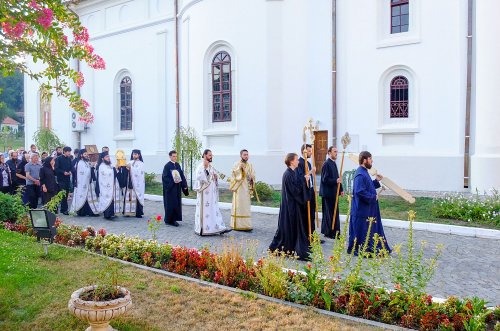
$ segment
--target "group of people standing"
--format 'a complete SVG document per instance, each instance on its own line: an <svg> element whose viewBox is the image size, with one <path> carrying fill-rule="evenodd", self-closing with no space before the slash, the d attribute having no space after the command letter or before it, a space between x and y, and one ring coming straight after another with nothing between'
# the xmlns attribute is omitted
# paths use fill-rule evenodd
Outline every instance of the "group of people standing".
<svg viewBox="0 0 500 331"><path fill-rule="evenodd" d="M217 235L227 233L233 230L244 231L252 231L252 226L250 210L251 202L255 188L255 173L249 159L249 152L245 149L240 152L240 160L234 164L229 180L230 184L230 189L233 193L233 199L230 226L225 225L219 206L219 180L223 180L225 176L212 166L212 150L206 149L203 153L201 162L194 171L195 180L193 188L197 195L194 230L196 234L202 236ZM182 206L181 193L187 196L189 192L184 174L180 166L177 162L177 154L174 150L169 153L170 161L165 166L162 173L163 191L163 197L165 212L165 224L179 227L178 221L182 221Z"/></svg>
<svg viewBox="0 0 500 331"><path fill-rule="evenodd" d="M58 147L49 157L47 152L42 160L37 150L36 145L32 144L28 153L22 148L15 150L10 149L4 154L0 154L0 191L5 194L16 194L21 186L23 188L22 197L23 202L29 205L30 208L37 208L41 197L42 204L46 204L59 190L59 184L56 178L54 170L56 166L56 159L62 155L62 147Z"/></svg>
<svg viewBox="0 0 500 331"><path fill-rule="evenodd" d="M71 210L79 216L98 216L101 212L106 219L113 219L119 214L141 218L144 213L145 175L144 164L140 150L133 149L129 163L112 165L108 147L104 147L96 163L91 161L86 149L76 150L72 156L70 147L58 148L52 156L48 156L41 162L35 145L31 145L30 152L23 152L21 156L15 151L9 151L9 161L0 153L0 192L13 194L20 185L25 185L24 197L31 208L37 208L40 195L44 205L60 191L66 191L66 197L61 201L60 211L68 216L68 198L70 190L74 188ZM195 180L193 188L197 195L194 228L195 233L201 236L224 234L233 230L242 231L252 231L251 210L251 200L254 196L256 182L254 169L249 160L249 152L244 149L240 151L240 158L234 165L229 180L229 188L233 194L230 224L226 226L219 208L219 180L223 180L225 176L212 166L212 150L207 149L203 152L202 160L194 171ZM282 192L277 231L269 247L270 251L280 251L290 254L295 254L301 259L308 259L311 242L311 234L315 231L316 199L316 169L308 160L312 155L312 145L304 144L301 148L302 157L294 153L288 153L284 161L287 167L282 178ZM371 154L365 151L359 154L359 166L354 176L348 252L357 254L360 246L364 243L370 229L368 251L386 250L390 252L382 226L376 188L380 187L381 174L372 180L368 172L373 162ZM327 238L336 239L341 234L337 200L343 193L342 181L336 163L338 149L332 146L328 150L328 157L321 169L319 194L322 198L322 219L320 232ZM177 152L172 150L169 154L170 161L165 164L162 175L165 220L166 225L177 226L182 219L182 194L189 195L186 178L180 165L177 161ZM374 248L373 236L376 232L381 239Z"/></svg>
<svg viewBox="0 0 500 331"><path fill-rule="evenodd" d="M316 201L314 185L316 169L308 161L294 153L289 153L285 159L286 169L282 178L282 197L278 221L278 228L269 248L272 252L279 251L289 254L296 254L299 259L305 260L309 257L311 242L311 235L315 230L315 215ZM372 155L366 151L362 151L359 156L359 166L354 176L353 191L353 197L349 227L349 238L348 253L357 254L369 235L367 248L367 252L375 252L384 249L388 252L392 251L387 243L382 225L376 188L380 187L381 175L377 175L373 181L368 172L372 165ZM325 238L336 239L340 234L340 225L337 198L337 194L343 195L342 181L336 163L338 151L334 146L328 148L328 157L321 170L321 180L319 194L322 198L322 219L321 232ZM301 147L301 152L309 159L312 154L312 146L306 144ZM381 240L377 241L376 248L373 237L376 232Z"/></svg>
<svg viewBox="0 0 500 331"><path fill-rule="evenodd" d="M105 218L110 220L115 218L118 214L126 216L134 216L140 219L143 215L144 198L145 190L145 175L144 164L140 150L134 149L131 154L130 161L124 164L117 163L113 165L109 154L109 149L105 148L99 155L97 162L92 162L88 152L84 148L80 151L78 157L75 161L73 167L73 180L74 190L71 210L79 216L97 216L102 213Z"/></svg>

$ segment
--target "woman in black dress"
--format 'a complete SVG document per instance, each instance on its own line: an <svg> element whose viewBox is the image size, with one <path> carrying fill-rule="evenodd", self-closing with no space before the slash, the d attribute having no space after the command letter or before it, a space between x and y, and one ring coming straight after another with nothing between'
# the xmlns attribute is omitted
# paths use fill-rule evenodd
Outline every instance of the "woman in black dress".
<svg viewBox="0 0 500 331"><path fill-rule="evenodd" d="M51 157L48 157L44 159L43 167L40 171L40 183L42 190L42 204L44 205L48 203L58 192L58 186L56 182L55 171L54 172L55 159Z"/></svg>

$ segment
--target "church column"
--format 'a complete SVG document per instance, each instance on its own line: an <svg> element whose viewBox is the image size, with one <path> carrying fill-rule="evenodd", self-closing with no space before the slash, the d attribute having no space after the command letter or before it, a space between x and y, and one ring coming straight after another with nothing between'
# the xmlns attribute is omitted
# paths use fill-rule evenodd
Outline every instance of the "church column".
<svg viewBox="0 0 500 331"><path fill-rule="evenodd" d="M282 145L283 97L282 83L283 73L282 65L283 51L283 21L282 17L283 5L283 0L267 0L266 18L267 28L267 53L266 57L267 61L267 96L266 100L267 148L270 153L276 152L281 153Z"/></svg>
<svg viewBox="0 0 500 331"><path fill-rule="evenodd" d="M475 0L475 50L474 54L475 68L475 81L473 85L475 92L474 117L474 154L471 158L471 189L474 193L477 188L481 193L493 187L500 188L500 144L500 45L497 40L500 33L500 21L497 16L500 11L500 0Z"/></svg>

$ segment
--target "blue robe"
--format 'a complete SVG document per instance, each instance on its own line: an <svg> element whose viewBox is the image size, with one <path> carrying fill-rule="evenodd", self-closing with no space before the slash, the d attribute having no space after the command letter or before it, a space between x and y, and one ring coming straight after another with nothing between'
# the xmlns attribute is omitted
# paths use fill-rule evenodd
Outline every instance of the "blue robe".
<svg viewBox="0 0 500 331"><path fill-rule="evenodd" d="M349 238L348 253L351 253L354 248L354 255L358 255L358 247L362 246L365 242L369 226L368 216L376 218L372 225L370 233L370 239L368 245L367 252L374 252L374 246L373 237L376 232L385 242L385 248L389 253L391 250L386 240L381 220L380 211L378 202L376 189L380 187L378 180L372 180L366 168L360 166L356 171L354 178L353 189L353 196L351 212L351 217L349 225ZM376 252L382 248L380 241L376 248ZM356 247L354 247L354 241L356 238Z"/></svg>

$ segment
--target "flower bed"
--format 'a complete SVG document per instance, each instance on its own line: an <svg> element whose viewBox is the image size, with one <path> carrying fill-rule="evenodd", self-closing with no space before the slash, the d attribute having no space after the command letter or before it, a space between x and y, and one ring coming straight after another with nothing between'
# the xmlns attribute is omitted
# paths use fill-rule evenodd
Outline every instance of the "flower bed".
<svg viewBox="0 0 500 331"><path fill-rule="evenodd" d="M68 226L57 221L58 233L54 241L71 246L81 246L87 250L120 259L215 283L251 291L273 297L344 314L422 330L500 330L500 306L493 310L486 308L486 302L478 298L462 299L451 297L443 303L434 302L431 296L424 293L424 289L433 272L437 255L428 261L423 258L423 246L418 249L414 247L411 228L409 234L407 252L403 258L400 244L394 247L394 256L388 257L383 252L373 253L366 252L367 242L359 253L371 259L356 259L345 253L346 226L341 237L335 243L331 256L325 260L318 237L314 237L309 264L300 266L297 262L297 271L285 268L290 264L290 259L282 254L271 254L256 261L252 257L251 249L246 251L232 240L225 241L221 253L217 254L206 249L198 250L124 235L108 234L103 228L97 231L91 227ZM5 223L7 229L32 234L29 225ZM387 268L391 271L389 280L380 273ZM410 223L415 215L410 213ZM385 290L391 286L394 290Z"/></svg>
<svg viewBox="0 0 500 331"><path fill-rule="evenodd" d="M438 217L453 219L458 219L473 223L486 224L491 225L496 227L500 227L500 192L493 188L489 193L482 196L477 193L469 196L462 193L449 194L449 193L437 198L433 202L432 213Z"/></svg>

